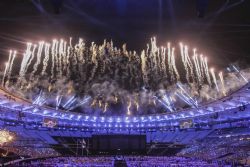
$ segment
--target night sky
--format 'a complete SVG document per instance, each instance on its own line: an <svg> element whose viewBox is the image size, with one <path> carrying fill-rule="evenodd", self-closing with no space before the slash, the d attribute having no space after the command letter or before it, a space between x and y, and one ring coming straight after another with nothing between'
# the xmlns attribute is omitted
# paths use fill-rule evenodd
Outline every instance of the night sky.
<svg viewBox="0 0 250 167"><path fill-rule="evenodd" d="M206 0L208 4L204 18L197 17L197 0L64 0L60 11L56 14L52 4L52 0L0 0L0 60L3 67L3 61L7 61L9 49L17 48L20 54L25 47L26 41L49 40L56 38L62 38L67 39L71 36L75 38L81 37L90 43L94 41L100 44L105 39L112 39L116 45L120 47L123 43L127 43L128 49L133 50L140 51L144 49L152 36L156 36L160 45L164 45L169 41L173 42L177 47L180 40L191 47L195 47L205 55L209 57L210 63L219 68L225 67L232 62L240 62L245 66L250 60L250 1L228 0Z"/></svg>

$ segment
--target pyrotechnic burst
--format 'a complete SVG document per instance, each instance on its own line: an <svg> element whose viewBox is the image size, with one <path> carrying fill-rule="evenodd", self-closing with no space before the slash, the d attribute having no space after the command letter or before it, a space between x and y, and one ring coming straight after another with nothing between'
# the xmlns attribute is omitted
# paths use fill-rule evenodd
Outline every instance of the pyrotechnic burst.
<svg viewBox="0 0 250 167"><path fill-rule="evenodd" d="M6 130L2 129L1 131L0 129L0 146L2 146L2 145L10 142L14 140L14 135L10 132Z"/></svg>
<svg viewBox="0 0 250 167"><path fill-rule="evenodd" d="M187 105L191 107L198 107L200 102L226 95L235 86L229 85L225 76L229 75L233 81L236 77L241 83L248 82L248 78L236 67L232 66L234 73L230 74L217 73L213 68L209 69L207 57L201 54L194 48L190 53L188 45L181 43L179 49L174 48L169 42L166 47L158 47L155 38L152 38L146 49L139 53L128 51L125 44L121 49L114 46L112 41L109 42L105 40L102 45L97 45L93 41L89 47L81 37L74 46L72 38L68 42L62 39L58 40L54 39L51 43L43 41L37 42L39 44L27 43L27 48L23 55L20 67L12 64L16 58L17 51L11 51L2 78L2 86L11 91L15 89L15 93L19 93L23 96L32 100L34 105L48 105L58 110L73 111L85 113L110 114L124 114L133 115L164 112L176 112Z"/></svg>

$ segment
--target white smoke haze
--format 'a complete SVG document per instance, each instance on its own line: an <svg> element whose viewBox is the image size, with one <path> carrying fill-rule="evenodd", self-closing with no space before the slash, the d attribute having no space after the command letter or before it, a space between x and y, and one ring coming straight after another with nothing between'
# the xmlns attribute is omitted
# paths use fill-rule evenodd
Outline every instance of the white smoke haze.
<svg viewBox="0 0 250 167"><path fill-rule="evenodd" d="M15 60L14 52L10 52L10 57L5 68L5 72L1 71L2 85L11 92L19 96L30 100L37 104L46 105L67 111L72 111L84 113L90 113L102 115L137 115L170 112L176 112L188 107L197 107L203 103L212 101L227 95L245 84L250 77L250 69L240 71L236 66L232 66L230 70L221 72L209 68L209 64L206 57L195 50L188 49L188 45L180 44L180 47L175 47L168 43L167 47L158 47L155 38L152 38L146 49L139 54L134 51L128 51L125 44L121 49L114 47L112 41L109 42L105 40L103 44L98 45L93 42L89 46L80 38L78 42L74 45L71 39L68 41L54 39L51 43L47 42L41 41L36 44L28 43L18 72L12 69L12 65Z"/></svg>

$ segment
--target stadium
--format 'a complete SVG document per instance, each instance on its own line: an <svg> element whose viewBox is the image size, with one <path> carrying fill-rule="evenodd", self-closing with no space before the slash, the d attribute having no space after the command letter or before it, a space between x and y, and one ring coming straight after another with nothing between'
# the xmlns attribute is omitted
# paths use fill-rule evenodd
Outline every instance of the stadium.
<svg viewBox="0 0 250 167"><path fill-rule="evenodd" d="M0 34L1 46L0 51L1 77L0 96L0 154L1 166L89 166L100 167L119 166L138 167L155 166L160 167L173 166L203 166L207 167L228 166L250 166L250 103L250 72L248 62L249 49L247 45L249 26L245 21L246 16L244 12L248 10L250 3L243 1L225 1L218 3L206 0L190 1L190 3L179 1L154 1L136 2L132 0L103 1L63 1L59 0L43 1L1 1ZM198 15L186 16L185 12L191 12L194 6ZM89 35L81 34L77 27L83 28ZM19 14L4 9L7 5ZM223 43L224 36L220 37L217 32L227 34ZM168 34L171 40L166 42L164 35ZM178 14L177 9L183 9L183 15ZM208 43L215 43L213 50ZM124 27L121 19L128 24ZM227 39L235 42L232 46ZM222 50L222 46L229 50Z"/></svg>

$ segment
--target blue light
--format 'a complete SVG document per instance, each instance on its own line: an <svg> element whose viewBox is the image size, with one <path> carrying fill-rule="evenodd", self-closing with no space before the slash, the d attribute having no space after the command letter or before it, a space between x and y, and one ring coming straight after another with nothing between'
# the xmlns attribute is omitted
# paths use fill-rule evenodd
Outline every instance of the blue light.
<svg viewBox="0 0 250 167"><path fill-rule="evenodd" d="M82 116L80 115L78 115L77 119L80 120Z"/></svg>
<svg viewBox="0 0 250 167"><path fill-rule="evenodd" d="M129 123L130 121L128 117L126 117L125 120L126 123Z"/></svg>
<svg viewBox="0 0 250 167"><path fill-rule="evenodd" d="M113 118L111 118L113 117L109 118L109 122L113 122Z"/></svg>
<svg viewBox="0 0 250 167"><path fill-rule="evenodd" d="M44 110L43 113L45 115L49 112L46 110Z"/></svg>

